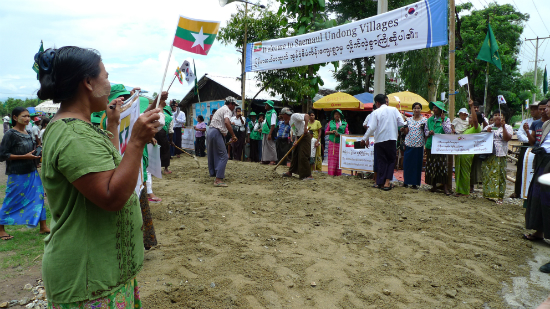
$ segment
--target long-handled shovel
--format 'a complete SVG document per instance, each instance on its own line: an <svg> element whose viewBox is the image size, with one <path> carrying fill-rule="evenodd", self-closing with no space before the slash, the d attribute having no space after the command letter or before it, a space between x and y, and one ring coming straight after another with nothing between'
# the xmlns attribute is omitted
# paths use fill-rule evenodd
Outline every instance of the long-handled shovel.
<svg viewBox="0 0 550 309"><path fill-rule="evenodd" d="M192 155L188 153L184 150L176 146L174 147L176 148L184 153L189 156L193 158L197 164L198 166L198 168L200 168L200 164L195 155Z"/></svg>
<svg viewBox="0 0 550 309"><path fill-rule="evenodd" d="M286 154L279 162L276 166L275 166L273 171L275 171L280 164L285 160L295 147L299 144L302 139L306 134L304 133L298 140L291 148Z"/></svg>

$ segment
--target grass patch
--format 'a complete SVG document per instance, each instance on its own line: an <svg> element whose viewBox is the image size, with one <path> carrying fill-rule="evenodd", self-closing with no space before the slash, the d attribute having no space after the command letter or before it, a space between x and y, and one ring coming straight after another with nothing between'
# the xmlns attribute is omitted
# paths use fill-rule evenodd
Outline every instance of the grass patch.
<svg viewBox="0 0 550 309"><path fill-rule="evenodd" d="M47 236L43 235L39 235L39 227L30 229L25 226L5 226L6 232L14 237L13 239L5 241L0 240L0 269L13 268L20 266L24 267L28 267L41 262L44 248L44 244L43 239ZM0 204L4 200L6 185L0 185ZM49 226L51 215L49 209L46 203L47 223Z"/></svg>

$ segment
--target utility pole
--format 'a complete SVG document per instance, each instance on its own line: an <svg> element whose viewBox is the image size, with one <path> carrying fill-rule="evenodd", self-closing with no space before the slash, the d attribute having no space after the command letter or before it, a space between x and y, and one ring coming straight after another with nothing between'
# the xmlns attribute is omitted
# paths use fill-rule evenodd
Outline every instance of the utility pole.
<svg viewBox="0 0 550 309"><path fill-rule="evenodd" d="M536 93L538 92L537 85L537 73L538 66L537 68L538 62L538 56L539 40L545 41L543 40L548 39L550 38L550 37L540 38L537 35L537 38L533 39L525 39L525 41L536 41L535 45L531 42L535 48L534 75L534 80L535 90L533 94L533 101L531 102L535 103L536 97Z"/></svg>
<svg viewBox="0 0 550 309"><path fill-rule="evenodd" d="M242 96L241 94L242 100L242 110L243 114L246 114L245 98L245 94L246 72L246 62L247 40L247 19L248 3L245 3L244 28L244 38L243 51L242 72Z"/></svg>
<svg viewBox="0 0 550 309"><path fill-rule="evenodd" d="M455 113L455 96L456 98L455 89L455 0L449 0L449 117L453 120ZM448 154L448 167L447 165L448 176L447 183L451 186L450 189L452 189L453 161L453 156Z"/></svg>
<svg viewBox="0 0 550 309"><path fill-rule="evenodd" d="M386 55L384 54L375 56L375 62L374 85L374 95L381 94L385 94L385 79L386 59ZM381 14L388 11L388 0L378 0L377 14Z"/></svg>

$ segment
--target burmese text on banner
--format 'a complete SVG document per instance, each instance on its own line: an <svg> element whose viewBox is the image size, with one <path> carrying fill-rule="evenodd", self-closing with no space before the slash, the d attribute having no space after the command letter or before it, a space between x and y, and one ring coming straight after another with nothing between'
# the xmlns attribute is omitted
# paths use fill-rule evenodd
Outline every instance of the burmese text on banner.
<svg viewBox="0 0 550 309"><path fill-rule="evenodd" d="M357 171L364 171L371 172L373 171L374 155L374 137L369 138L370 144L369 148L359 149L354 149L354 142L362 140L362 136L341 135L340 143L339 164L339 169L347 169Z"/></svg>
<svg viewBox="0 0 550 309"><path fill-rule="evenodd" d="M470 154L483 154L492 153L493 149L493 133L483 132L485 133L467 134L434 134L432 141L432 154L449 154L453 155Z"/></svg>
<svg viewBox="0 0 550 309"><path fill-rule="evenodd" d="M377 55L393 53L439 46L448 44L447 24L448 16L448 0L423 0L392 11L336 27L296 36L247 44L246 67L246 72L280 69Z"/></svg>

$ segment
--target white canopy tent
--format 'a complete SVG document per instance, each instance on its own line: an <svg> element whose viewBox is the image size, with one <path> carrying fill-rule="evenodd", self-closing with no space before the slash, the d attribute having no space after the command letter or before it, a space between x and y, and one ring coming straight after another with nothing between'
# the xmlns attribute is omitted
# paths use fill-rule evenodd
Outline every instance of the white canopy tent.
<svg viewBox="0 0 550 309"><path fill-rule="evenodd" d="M40 111L46 113L57 113L57 112L60 107L60 103L53 103L53 101L49 100L47 101L45 101L36 106L35 109L36 111Z"/></svg>

